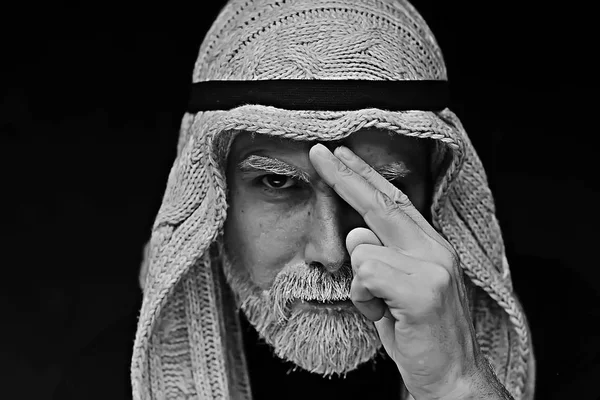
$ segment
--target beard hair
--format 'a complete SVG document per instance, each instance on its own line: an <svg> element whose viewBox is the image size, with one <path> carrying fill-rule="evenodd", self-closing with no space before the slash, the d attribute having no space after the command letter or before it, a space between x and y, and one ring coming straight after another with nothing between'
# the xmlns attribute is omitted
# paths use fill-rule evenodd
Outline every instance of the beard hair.
<svg viewBox="0 0 600 400"><path fill-rule="evenodd" d="M352 280L352 271L350 266L341 269L334 275L326 273L321 268L311 267L303 263L287 266L278 273L271 287L267 290L261 290L252 280L248 271L235 255L230 254L223 246L220 256L225 277L234 295L237 307L242 310L248 320L265 342L270 345L277 357L290 362L307 371L329 377L335 374L343 376L380 354L385 355L375 324L354 307L339 309L324 307L314 307L308 310L292 307L300 301L341 301L350 299L350 287Z"/></svg>

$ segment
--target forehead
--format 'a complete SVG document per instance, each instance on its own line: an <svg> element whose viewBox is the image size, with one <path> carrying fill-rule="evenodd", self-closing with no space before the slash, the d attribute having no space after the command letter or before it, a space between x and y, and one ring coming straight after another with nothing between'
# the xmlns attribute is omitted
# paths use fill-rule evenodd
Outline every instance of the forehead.
<svg viewBox="0 0 600 400"><path fill-rule="evenodd" d="M426 140L393 133L389 131L373 128L364 128L353 133L344 139L336 141L317 141L327 147L332 151L341 144L348 147L365 160L375 162L379 160L383 161L392 160L402 160L414 167L420 167L428 160L429 147ZM310 149L316 142L302 141L260 134L255 134L254 139L249 132L240 132L231 147L230 158L242 159L251 153L260 152L267 152L271 154L303 154L307 156Z"/></svg>

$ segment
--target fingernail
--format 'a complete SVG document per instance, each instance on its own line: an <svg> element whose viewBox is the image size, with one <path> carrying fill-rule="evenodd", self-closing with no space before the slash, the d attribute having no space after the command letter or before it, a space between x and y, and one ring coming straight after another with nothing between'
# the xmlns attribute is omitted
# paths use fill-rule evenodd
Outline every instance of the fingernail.
<svg viewBox="0 0 600 400"><path fill-rule="evenodd" d="M338 156L346 160L352 160L353 154L347 147L343 146L340 146L336 148Z"/></svg>
<svg viewBox="0 0 600 400"><path fill-rule="evenodd" d="M315 154L321 157L326 158L329 156L327 147L319 143L318 143L313 146L313 147Z"/></svg>

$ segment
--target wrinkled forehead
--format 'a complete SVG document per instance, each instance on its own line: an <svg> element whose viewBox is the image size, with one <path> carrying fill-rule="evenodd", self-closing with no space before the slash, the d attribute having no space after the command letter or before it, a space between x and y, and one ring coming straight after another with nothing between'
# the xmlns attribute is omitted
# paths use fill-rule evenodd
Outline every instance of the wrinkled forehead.
<svg viewBox="0 0 600 400"><path fill-rule="evenodd" d="M371 128L364 128L339 138L319 140L298 140L291 138L261 134L256 134L245 131L240 132L232 138L228 156L228 160L239 160L251 152L264 151L274 153L299 153L306 154L314 144L321 143L333 151L336 147L343 145L350 148L361 157L375 160L379 157L401 159L411 164L418 166L426 164L429 160L432 146L432 140L415 138L383 129Z"/></svg>

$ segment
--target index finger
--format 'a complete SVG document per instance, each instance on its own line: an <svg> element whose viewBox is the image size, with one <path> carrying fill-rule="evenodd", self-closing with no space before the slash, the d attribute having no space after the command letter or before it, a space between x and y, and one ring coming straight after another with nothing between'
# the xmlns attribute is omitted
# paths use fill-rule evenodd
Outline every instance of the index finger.
<svg viewBox="0 0 600 400"><path fill-rule="evenodd" d="M334 150L334 155L341 159L344 164L364 178L368 182L376 188L380 190L387 195L419 226L430 236L437 240L439 235L420 212L414 206L406 194L377 172L375 169L345 146L340 146Z"/></svg>
<svg viewBox="0 0 600 400"><path fill-rule="evenodd" d="M343 163L323 145L318 144L309 149L309 158L318 173L328 185L334 189L336 193L358 212L372 231L377 235L383 245L407 248L418 245L422 237L418 231L422 231L411 217L400 209L393 199L370 183Z"/></svg>

